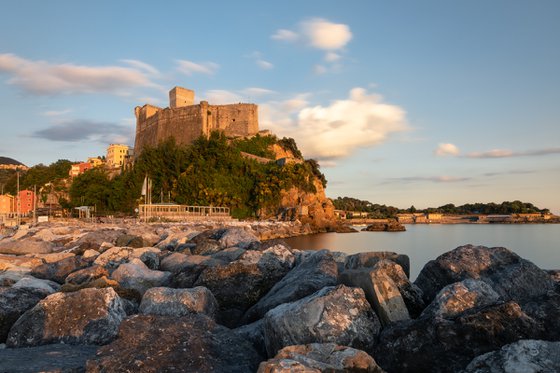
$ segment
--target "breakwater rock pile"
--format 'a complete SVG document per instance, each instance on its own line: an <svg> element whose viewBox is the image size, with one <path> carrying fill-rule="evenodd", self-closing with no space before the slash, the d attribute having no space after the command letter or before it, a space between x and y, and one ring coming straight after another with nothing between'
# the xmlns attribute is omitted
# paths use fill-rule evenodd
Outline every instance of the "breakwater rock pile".
<svg viewBox="0 0 560 373"><path fill-rule="evenodd" d="M223 228L143 226L113 227L39 225L0 239L0 371L15 372L166 372L552 372L560 370L560 287L558 271L545 271L507 249L467 245L454 249L427 263L414 283L409 280L410 264L407 256L389 252L371 252L349 255L340 252L293 250L279 240L263 241L250 225Z"/></svg>

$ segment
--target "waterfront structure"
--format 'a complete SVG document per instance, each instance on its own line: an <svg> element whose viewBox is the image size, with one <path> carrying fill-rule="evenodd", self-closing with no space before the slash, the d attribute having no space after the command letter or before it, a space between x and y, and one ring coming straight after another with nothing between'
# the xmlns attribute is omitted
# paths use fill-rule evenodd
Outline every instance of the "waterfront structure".
<svg viewBox="0 0 560 373"><path fill-rule="evenodd" d="M69 175L72 179L73 178L80 175L86 171L92 168L92 164L88 162L82 162L75 164L71 165L71 169L69 171Z"/></svg>
<svg viewBox="0 0 560 373"><path fill-rule="evenodd" d="M158 220L167 221L186 221L209 220L217 220L224 221L231 220L230 211L229 207L205 206L192 206L173 204L139 204L139 218L144 221Z"/></svg>
<svg viewBox="0 0 560 373"><path fill-rule="evenodd" d="M254 135L259 132L258 115L258 106L250 103L242 103L223 105L211 105L206 101L202 101L198 104L194 103L195 91L180 87L174 87L169 93L169 107L163 108L147 104L141 107L137 106L134 111L136 117L135 156L139 156L146 146L155 147L161 142L173 137L178 145L190 144L201 136L207 136L213 131L223 131L227 137L245 137Z"/></svg>
<svg viewBox="0 0 560 373"><path fill-rule="evenodd" d="M107 167L111 169L116 168L123 166L128 158L130 149L129 146L122 144L110 144L107 149L106 160Z"/></svg>

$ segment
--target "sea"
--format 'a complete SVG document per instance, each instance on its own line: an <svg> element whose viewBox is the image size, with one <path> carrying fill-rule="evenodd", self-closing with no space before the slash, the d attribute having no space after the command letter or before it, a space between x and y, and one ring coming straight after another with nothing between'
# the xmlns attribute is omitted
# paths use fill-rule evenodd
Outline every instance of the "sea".
<svg viewBox="0 0 560 373"><path fill-rule="evenodd" d="M457 247L468 244L492 247L504 247L516 253L520 256L534 263L542 269L560 269L560 224L428 224L406 225L406 232L369 232L349 233L325 233L289 238L285 240L292 248L302 250L313 250L328 249L332 251L339 251L350 254L373 251L391 251L410 256L411 266L411 280L415 279L425 264L440 255Z"/></svg>

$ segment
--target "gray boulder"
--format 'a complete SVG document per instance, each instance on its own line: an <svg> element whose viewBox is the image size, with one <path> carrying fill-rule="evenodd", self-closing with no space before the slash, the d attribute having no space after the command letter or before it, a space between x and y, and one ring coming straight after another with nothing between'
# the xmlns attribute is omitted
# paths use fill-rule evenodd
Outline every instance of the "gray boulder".
<svg viewBox="0 0 560 373"><path fill-rule="evenodd" d="M96 358L87 361L87 369L88 373L137 371L152 372L229 372L236 373L255 372L262 358L258 354L249 343L230 330L215 323L212 319L200 314L192 314L181 317L148 315L136 315L129 318L122 323L116 340L110 344L99 348Z"/></svg>
<svg viewBox="0 0 560 373"><path fill-rule="evenodd" d="M482 246L465 245L441 255L435 260L428 262L421 271L415 283L423 292L424 299L427 304L431 302L439 291L445 286L468 278L479 279L487 283L505 300L513 300L517 302L523 302L535 297L541 296L554 289L554 283L549 274L532 263L522 258L505 248L499 247L490 248Z"/></svg>
<svg viewBox="0 0 560 373"><path fill-rule="evenodd" d="M500 297L488 284L480 280L466 279L467 280L448 285L441 290L432 302L421 315L421 317L430 317L453 318L464 312L474 308L481 308L499 303Z"/></svg>
<svg viewBox="0 0 560 373"><path fill-rule="evenodd" d="M63 285L67 276L77 270L87 267L90 264L79 256L71 256L52 263L46 263L34 268L31 273L31 275L37 278L51 280Z"/></svg>
<svg viewBox="0 0 560 373"><path fill-rule="evenodd" d="M560 372L560 342L556 342L537 340L521 340L514 343L504 346L499 350L487 353L473 359L462 373L527 373Z"/></svg>
<svg viewBox="0 0 560 373"><path fill-rule="evenodd" d="M60 290L60 286L58 283L48 280L38 279L31 276L25 276L15 283L12 287L15 288L26 288L35 289L46 292L47 294L51 294Z"/></svg>
<svg viewBox="0 0 560 373"><path fill-rule="evenodd" d="M229 327L238 327L243 314L263 296L282 278L290 271L294 263L295 259L289 250L283 246L277 245L262 252L250 250L246 251L238 260L221 266L208 267L201 273L196 282L195 286L204 286L210 289L220 305L218 319L220 323Z"/></svg>
<svg viewBox="0 0 560 373"><path fill-rule="evenodd" d="M343 373L347 372L380 373L384 372L376 363L374 359L364 351L345 346L341 346L334 343L311 343L313 344L288 346L280 350L274 358L260 364L258 372L263 373L273 372L278 373L307 372L322 372Z"/></svg>
<svg viewBox="0 0 560 373"><path fill-rule="evenodd" d="M142 295L149 289L153 287L159 287L168 285L171 277L171 272L157 271L149 269L141 260L134 258L128 263L121 264L111 275L111 279L116 280L120 286L126 289L131 289L136 291Z"/></svg>
<svg viewBox="0 0 560 373"><path fill-rule="evenodd" d="M242 338L250 342L258 353L263 357L267 356L264 333L264 323L263 318L253 323L244 325L233 330L233 332L240 336Z"/></svg>
<svg viewBox="0 0 560 373"><path fill-rule="evenodd" d="M35 288L19 287L15 288L0 288L0 343L5 342L10 329L23 313L32 308L42 299L49 295L49 292Z"/></svg>
<svg viewBox="0 0 560 373"><path fill-rule="evenodd" d="M214 319L218 306L213 294L207 289L203 287L197 287L190 289L175 289L163 287L157 287L147 290L142 299L139 309L139 313L144 314L150 314L166 316L175 316L180 317L192 313L201 313Z"/></svg>
<svg viewBox="0 0 560 373"><path fill-rule="evenodd" d="M410 260L408 256L403 254L399 254L394 252L365 252L349 255L346 259L345 269L355 269L373 267L379 261L384 259L386 260L390 260L400 265L409 279L410 275Z"/></svg>
<svg viewBox="0 0 560 373"><path fill-rule="evenodd" d="M59 372L70 373L85 372L86 364L87 360L95 357L98 346L92 345L49 344L35 347L28 347L13 349L0 349L0 372L20 373L39 372Z"/></svg>
<svg viewBox="0 0 560 373"><path fill-rule="evenodd" d="M99 265L111 270L117 268L120 264L128 262L132 249L124 247L111 247L96 257L93 263L95 265Z"/></svg>
<svg viewBox="0 0 560 373"><path fill-rule="evenodd" d="M225 264L225 262L213 258L209 256L195 255L186 255L182 253L174 253L162 259L160 267L161 270L172 272L171 285L172 287L181 288L189 288L193 287L201 273L207 268Z"/></svg>
<svg viewBox="0 0 560 373"><path fill-rule="evenodd" d="M191 240L196 246L191 249L192 253L198 255L211 255L229 247L236 247L244 249L248 249L252 245L259 242L258 238L251 230L235 227L230 228L218 229L205 231L192 238Z"/></svg>
<svg viewBox="0 0 560 373"><path fill-rule="evenodd" d="M269 356L274 356L281 348L292 345L312 343L333 343L371 351L381 327L380 322L367 301L362 289L348 287L341 285L337 287L327 287L303 299L290 303L283 304L269 311L264 318L264 327L266 348Z"/></svg>
<svg viewBox="0 0 560 373"><path fill-rule="evenodd" d="M331 252L327 250L322 250L311 252L301 260L301 262L295 267L283 278L272 287L269 292L247 311L244 317L244 322L251 322L262 318L268 311L281 304L292 302L312 294L325 287L337 285L338 279L338 269L337 264Z"/></svg>
<svg viewBox="0 0 560 373"><path fill-rule="evenodd" d="M119 236L118 236L115 242L115 245L121 247L141 248L145 246L143 238L140 236L128 234L123 234Z"/></svg>
<svg viewBox="0 0 560 373"><path fill-rule="evenodd" d="M8 347L17 347L34 346L53 343L84 344L106 344L116 336L119 324L126 316L123 306L119 297L112 288L99 289L89 288L72 293L55 293L47 297L22 315L12 327L8 335L6 343Z"/></svg>

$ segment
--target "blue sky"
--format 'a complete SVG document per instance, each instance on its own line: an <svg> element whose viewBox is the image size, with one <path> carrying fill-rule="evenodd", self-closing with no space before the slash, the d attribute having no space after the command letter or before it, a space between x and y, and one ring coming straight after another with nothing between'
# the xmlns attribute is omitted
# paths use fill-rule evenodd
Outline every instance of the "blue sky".
<svg viewBox="0 0 560 373"><path fill-rule="evenodd" d="M492 202L521 199L560 213L560 4L557 0L457 1L263 1L163 2L131 1L23 1L4 3L0 15L0 116L2 123L0 154L31 165L65 159L76 161L103 154L109 142L133 143L134 125L133 107L147 103L167 107L167 91L176 85L196 90L196 100L208 99L210 103L253 102L259 104L261 128L269 128L279 135L294 137L307 157L319 158L328 180L327 196L350 196L400 207L436 207L445 203Z"/></svg>

